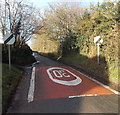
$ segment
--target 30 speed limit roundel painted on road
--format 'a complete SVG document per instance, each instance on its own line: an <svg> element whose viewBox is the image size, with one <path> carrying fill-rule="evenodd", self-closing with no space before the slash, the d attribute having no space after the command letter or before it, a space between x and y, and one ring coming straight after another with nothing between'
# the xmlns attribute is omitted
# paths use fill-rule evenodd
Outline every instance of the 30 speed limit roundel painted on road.
<svg viewBox="0 0 120 115"><path fill-rule="evenodd" d="M53 67L48 69L47 68L47 72L49 76L49 77L52 81L63 85L74 86L75 86L81 83L83 81L79 78L81 77L79 77L73 73L66 69L58 67Z"/></svg>
<svg viewBox="0 0 120 115"><path fill-rule="evenodd" d="M70 68L69 67L61 66L55 67L57 66L42 66L40 67L36 67L35 72L35 84L34 99L32 100L38 100L51 99L67 97L83 95L88 95L109 94L113 94L113 93L102 86L92 81L86 77L82 74L77 71ZM33 79L32 80L33 82Z"/></svg>

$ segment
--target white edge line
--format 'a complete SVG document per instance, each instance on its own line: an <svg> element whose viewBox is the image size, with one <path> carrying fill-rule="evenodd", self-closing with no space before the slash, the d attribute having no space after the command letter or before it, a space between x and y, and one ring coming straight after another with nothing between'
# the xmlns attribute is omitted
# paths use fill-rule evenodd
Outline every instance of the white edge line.
<svg viewBox="0 0 120 115"><path fill-rule="evenodd" d="M120 92L119 92L115 90L110 88L109 86L105 85L98 81L90 77L85 74L84 74L77 70L71 67L68 67L76 71L86 77L91 80L104 87L107 89L108 89L118 95L120 95Z"/></svg>
<svg viewBox="0 0 120 115"><path fill-rule="evenodd" d="M83 97L94 96L98 96L98 94L91 94L87 95L80 95L70 96L67 98L72 98L79 97Z"/></svg>
<svg viewBox="0 0 120 115"><path fill-rule="evenodd" d="M30 85L28 95L28 103L32 102L34 97L34 93L35 81L35 67L33 67L30 81Z"/></svg>

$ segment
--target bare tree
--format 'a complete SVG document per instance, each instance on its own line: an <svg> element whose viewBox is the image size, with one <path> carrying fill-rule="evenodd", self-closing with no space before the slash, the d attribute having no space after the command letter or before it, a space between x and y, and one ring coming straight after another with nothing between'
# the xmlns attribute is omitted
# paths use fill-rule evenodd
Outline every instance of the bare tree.
<svg viewBox="0 0 120 115"><path fill-rule="evenodd" d="M0 27L3 35L7 32L9 32L14 33L16 41L15 45L19 45L19 46L23 44L30 39L30 38L35 30L37 26L40 26L40 19L41 21L40 17L37 16L38 12L38 10L31 6L26 4L21 0L22 1L18 0L14 0L12 1L8 0L4 0L4 3L0 3Z"/></svg>
<svg viewBox="0 0 120 115"><path fill-rule="evenodd" d="M62 52L61 53L62 49L67 52L75 50L77 51L78 49L76 44L77 44L76 40L77 38L76 29L79 29L75 27L77 26L79 21L82 19L82 14L83 16L84 9L79 6L78 4L74 3L57 3L53 4L49 4L49 8L45 10L42 20L43 22L43 28L39 30L38 28L39 33L38 31L38 35L45 34L49 39L58 41L60 44L60 49L61 54L65 52Z"/></svg>
<svg viewBox="0 0 120 115"><path fill-rule="evenodd" d="M43 23L43 27L42 30L39 30L39 33L42 34L44 33L50 37L50 38L58 40L59 39L64 38L70 34L72 32L74 32L75 27L77 23L81 17L81 16L83 12L82 8L81 8L76 4L72 5L74 4L58 3L54 3L56 4L49 4L49 9L44 12L44 15L42 19Z"/></svg>

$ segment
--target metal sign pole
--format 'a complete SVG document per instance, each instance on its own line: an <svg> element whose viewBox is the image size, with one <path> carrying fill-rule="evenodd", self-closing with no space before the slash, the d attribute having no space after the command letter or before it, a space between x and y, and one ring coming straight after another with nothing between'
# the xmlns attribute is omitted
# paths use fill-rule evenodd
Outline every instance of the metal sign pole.
<svg viewBox="0 0 120 115"><path fill-rule="evenodd" d="M9 70L11 70L11 56L10 45L8 45L8 49L9 59Z"/></svg>
<svg viewBox="0 0 120 115"><path fill-rule="evenodd" d="M97 55L98 53L97 58L98 63L99 65L99 61L100 51L100 47L99 46L100 44L98 42L97 47Z"/></svg>

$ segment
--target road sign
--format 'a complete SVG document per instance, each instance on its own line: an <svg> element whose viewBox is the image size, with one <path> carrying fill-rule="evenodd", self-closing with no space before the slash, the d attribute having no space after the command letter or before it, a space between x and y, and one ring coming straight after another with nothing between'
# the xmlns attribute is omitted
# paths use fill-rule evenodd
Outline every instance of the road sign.
<svg viewBox="0 0 120 115"><path fill-rule="evenodd" d="M7 33L3 38L4 44L6 44L10 45L14 44L15 40L15 38L13 34L11 33Z"/></svg>
<svg viewBox="0 0 120 115"><path fill-rule="evenodd" d="M5 36L3 38L4 44L8 44L8 49L9 63L9 70L11 70L11 54L10 45L14 44L15 40L15 38L13 34L14 33L9 33L5 34Z"/></svg>
<svg viewBox="0 0 120 115"><path fill-rule="evenodd" d="M103 38L102 40L100 36L96 36L94 39L94 42L97 46L97 60L99 65L99 60L100 50L100 46L103 42Z"/></svg>
<svg viewBox="0 0 120 115"><path fill-rule="evenodd" d="M103 38L102 40L100 36L96 36L94 39L94 43L97 44L102 44L103 42Z"/></svg>
<svg viewBox="0 0 120 115"><path fill-rule="evenodd" d="M3 37L1 31L0 32L0 44L4 44Z"/></svg>
<svg viewBox="0 0 120 115"><path fill-rule="evenodd" d="M4 42L2 38L0 38L0 44L4 44Z"/></svg>

